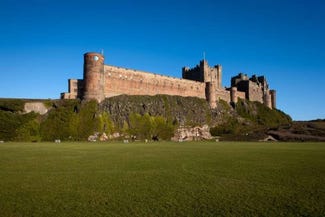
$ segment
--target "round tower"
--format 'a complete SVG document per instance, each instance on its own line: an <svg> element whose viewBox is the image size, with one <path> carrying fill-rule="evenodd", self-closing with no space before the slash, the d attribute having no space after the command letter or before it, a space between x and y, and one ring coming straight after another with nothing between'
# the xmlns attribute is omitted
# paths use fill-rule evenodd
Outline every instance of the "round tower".
<svg viewBox="0 0 325 217"><path fill-rule="evenodd" d="M93 52L89 52L84 54L84 75L83 73L84 81L84 90L83 99L95 99L100 102L101 101L105 98L104 93L104 56L98 53Z"/></svg>
<svg viewBox="0 0 325 217"><path fill-rule="evenodd" d="M236 103L237 103L238 100L237 95L237 87L231 87L230 93L231 97L231 102Z"/></svg>
<svg viewBox="0 0 325 217"><path fill-rule="evenodd" d="M214 83L212 82L206 82L206 98L209 104L212 109L216 108L216 88Z"/></svg>
<svg viewBox="0 0 325 217"><path fill-rule="evenodd" d="M276 109L276 90L270 90L271 100L271 104L273 109Z"/></svg>
<svg viewBox="0 0 325 217"><path fill-rule="evenodd" d="M271 109L272 109L271 98L270 92L268 91L266 91L264 97L264 104Z"/></svg>

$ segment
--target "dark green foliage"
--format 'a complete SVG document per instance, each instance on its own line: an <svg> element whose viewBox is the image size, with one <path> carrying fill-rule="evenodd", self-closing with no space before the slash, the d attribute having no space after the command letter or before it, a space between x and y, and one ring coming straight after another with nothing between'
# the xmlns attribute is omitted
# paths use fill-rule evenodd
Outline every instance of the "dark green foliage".
<svg viewBox="0 0 325 217"><path fill-rule="evenodd" d="M56 139L60 139L64 140L69 139L69 137L74 135L73 130L78 126L73 126L71 129L70 123L75 120L74 117L75 107L79 106L79 102L75 100L64 100L55 105L55 107L51 109L48 113L48 115L45 120L41 123L41 135L43 140L46 141L52 141Z"/></svg>
<svg viewBox="0 0 325 217"><path fill-rule="evenodd" d="M210 128L210 132L212 136L218 136L226 134L236 134L240 133L241 127L242 127L238 121L237 119L229 117L227 121L223 122L223 123L216 126Z"/></svg>
<svg viewBox="0 0 325 217"><path fill-rule="evenodd" d="M277 127L281 125L287 125L291 123L292 121L290 117L281 111L280 111L276 109L271 109L262 104L258 102L251 102L243 100L240 99L236 105L236 111L239 115L252 121L260 125L271 128Z"/></svg>
<svg viewBox="0 0 325 217"><path fill-rule="evenodd" d="M36 142L41 141L40 129L40 125L38 120L34 119L31 120L21 125L16 131L16 136L15 140L20 141L27 141Z"/></svg>
<svg viewBox="0 0 325 217"><path fill-rule="evenodd" d="M167 121L164 117L160 116L151 116L147 113L143 115L132 113L129 117L129 122L128 133L131 135L135 136L139 139L150 139L153 137L158 137L158 139L166 140L170 140L174 133L175 127L171 122Z"/></svg>
<svg viewBox="0 0 325 217"><path fill-rule="evenodd" d="M98 131L101 132L105 132L106 134L110 134L114 132L115 129L114 124L111 119L109 114L105 111L98 115L98 122L99 126Z"/></svg>
<svg viewBox="0 0 325 217"><path fill-rule="evenodd" d="M237 104L235 104L235 111L232 113L224 114L222 119L219 123L214 126L210 128L211 135L216 136L223 136L223 139L230 140L258 140L265 137L265 133L268 129L291 124L292 121L290 117L281 111L275 109L271 109L262 104L258 102L252 102L240 99L239 99ZM225 102L220 101L221 106L223 106L222 110L226 110L231 111L229 105Z"/></svg>
<svg viewBox="0 0 325 217"><path fill-rule="evenodd" d="M24 110L24 104L25 104L24 100L18 99L0 99L0 110L7 111L15 112L19 112Z"/></svg>
<svg viewBox="0 0 325 217"><path fill-rule="evenodd" d="M30 128L36 129L38 123L34 122L33 122L37 117L38 115L34 113L23 114L15 113L8 111L6 111L0 110L0 140L11 141L16 139L19 137L19 133L23 132L27 134L21 135L24 136L22 137L27 136L29 130L33 131L32 136L38 137L37 133L33 130ZM29 141L31 140L27 140L25 141Z"/></svg>
<svg viewBox="0 0 325 217"><path fill-rule="evenodd" d="M251 102L239 100L237 104L232 107L226 102L220 99L217 103L217 108L211 110L206 100L194 97L185 97L164 95L148 96L132 96L123 95L109 98L99 104L95 101L65 100L42 100L43 104L49 109L48 113L42 116L31 113L29 114L23 114L25 100L14 99L16 100L4 99L0 100L0 140L37 141L52 141L56 139L67 140L85 140L96 132L110 134L117 132L128 134L135 135L140 139L150 139L154 136L158 136L160 139L169 140L173 135L174 130L179 126L201 126L207 123L211 128L211 134L217 136L232 135L237 136L259 131L264 131L269 128L276 128L282 125L287 125L291 123L291 117L278 110L272 110L257 102Z"/></svg>
<svg viewBox="0 0 325 217"><path fill-rule="evenodd" d="M41 131L42 139L46 141L52 141L56 139L67 140L84 140L95 132L100 129L100 122L97 113L97 101L86 101L82 103L77 100L66 100L60 102L49 112L47 117L41 124Z"/></svg>
<svg viewBox="0 0 325 217"><path fill-rule="evenodd" d="M97 107L98 105L96 101L92 100L92 101L83 102L79 113L78 115L79 119L79 139L83 139L84 140L88 138L88 136L93 134L98 131L100 127L99 125L99 121L97 111Z"/></svg>

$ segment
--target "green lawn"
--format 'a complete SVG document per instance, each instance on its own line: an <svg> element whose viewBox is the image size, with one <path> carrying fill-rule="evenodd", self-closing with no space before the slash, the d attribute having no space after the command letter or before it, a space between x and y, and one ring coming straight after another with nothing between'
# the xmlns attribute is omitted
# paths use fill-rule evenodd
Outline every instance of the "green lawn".
<svg viewBox="0 0 325 217"><path fill-rule="evenodd" d="M198 142L184 143L161 142L157 143L59 143L0 143L0 216L157 216L325 216L325 143L280 143Z"/></svg>

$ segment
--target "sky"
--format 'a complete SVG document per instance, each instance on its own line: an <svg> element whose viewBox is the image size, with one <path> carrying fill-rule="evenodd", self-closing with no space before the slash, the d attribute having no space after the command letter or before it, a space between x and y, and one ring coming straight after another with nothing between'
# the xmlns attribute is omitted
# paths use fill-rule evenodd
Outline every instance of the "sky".
<svg viewBox="0 0 325 217"><path fill-rule="evenodd" d="M150 0L81 0L77 1L61 0L0 0L0 98L31 98L58 99L61 92L67 92L69 78L83 78L83 53L104 51L105 64L141 70L181 78L181 68L185 66L193 67L203 59L203 54L210 65L222 64L223 70L222 86L229 87L231 77L243 72L250 76L254 74L266 76L271 89L277 90L277 107L288 114L295 120L325 119L325 94L324 90L325 76L325 0L187 0Z"/></svg>

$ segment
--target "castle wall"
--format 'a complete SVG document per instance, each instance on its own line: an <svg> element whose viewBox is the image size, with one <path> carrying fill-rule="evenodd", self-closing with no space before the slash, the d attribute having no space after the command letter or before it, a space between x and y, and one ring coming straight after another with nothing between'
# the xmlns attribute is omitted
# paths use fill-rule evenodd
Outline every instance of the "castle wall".
<svg viewBox="0 0 325 217"><path fill-rule="evenodd" d="M217 89L216 92L216 99L219 100L220 100L220 99L225 101L229 103L231 98L230 97L230 91L228 91L224 89Z"/></svg>
<svg viewBox="0 0 325 217"><path fill-rule="evenodd" d="M81 98L83 93L83 80L79 79L68 79L68 92L66 93L61 93L61 98L64 99L72 99Z"/></svg>
<svg viewBox="0 0 325 217"><path fill-rule="evenodd" d="M275 90L269 91L268 85L265 76L258 77L254 75L250 78L245 74L241 73L231 79L231 88L227 89L223 88L221 83L222 77L222 69L221 65L209 66L206 60L199 61L201 63L193 68L184 67L182 70L183 79L160 75L142 71L113 66L108 65L104 65L104 56L98 53L91 52L84 54L84 75L83 80L79 79L69 79L69 93L61 93L61 98L66 99L74 99L79 98L86 99L94 99L101 101L106 98L123 94L130 95L155 95L159 94L176 95L185 97L189 96L207 99L212 109L216 106L216 100L223 100L227 102L237 102L238 98L261 102L272 108L276 108L276 94Z"/></svg>
<svg viewBox="0 0 325 217"><path fill-rule="evenodd" d="M246 98L246 93L241 91L236 90L238 91L236 92L237 98L244 99Z"/></svg>
<svg viewBox="0 0 325 217"><path fill-rule="evenodd" d="M104 93L105 97L110 97L123 94L132 95L155 95L160 94L185 96L192 96L202 98L206 98L205 93L205 83L198 82L189 80L183 79L174 78L146 72L118 67L106 65L104 67L105 82Z"/></svg>
<svg viewBox="0 0 325 217"><path fill-rule="evenodd" d="M271 100L272 108L275 109L276 109L276 90L270 90Z"/></svg>
<svg viewBox="0 0 325 217"><path fill-rule="evenodd" d="M264 96L264 103L267 107L272 108L271 96L269 92L270 91L266 91L265 95Z"/></svg>
<svg viewBox="0 0 325 217"><path fill-rule="evenodd" d="M195 81L204 82L204 74L203 69L201 69L200 65L198 65L193 68L186 67L182 68L182 78Z"/></svg>
<svg viewBox="0 0 325 217"><path fill-rule="evenodd" d="M222 66L220 65L216 65L212 67L209 66L207 61L206 60L202 60L198 66L197 64L194 68L184 67L182 70L182 78L201 82L213 82L218 89L222 89Z"/></svg>
<svg viewBox="0 0 325 217"><path fill-rule="evenodd" d="M251 101L257 101L263 103L264 101L264 96L263 91L260 86L256 83L251 81L247 81L249 82L248 85L249 85L248 92L248 99Z"/></svg>

